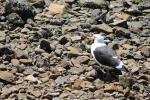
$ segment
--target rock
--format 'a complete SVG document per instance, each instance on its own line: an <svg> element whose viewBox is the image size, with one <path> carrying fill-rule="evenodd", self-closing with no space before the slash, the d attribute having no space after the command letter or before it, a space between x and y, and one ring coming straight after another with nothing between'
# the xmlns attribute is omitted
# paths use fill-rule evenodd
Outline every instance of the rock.
<svg viewBox="0 0 150 100"><path fill-rule="evenodd" d="M76 81L75 79L74 86L73 84L72 88L77 89L79 89L80 91L81 87L82 86L80 86L83 80L77 79Z"/></svg>
<svg viewBox="0 0 150 100"><path fill-rule="evenodd" d="M35 52L36 54L40 54L46 52L44 50L37 47L36 49L35 47Z"/></svg>
<svg viewBox="0 0 150 100"><path fill-rule="evenodd" d="M150 69L150 62L144 62L144 66L146 69Z"/></svg>
<svg viewBox="0 0 150 100"><path fill-rule="evenodd" d="M111 93L115 91L122 92L123 92L123 87L113 83L109 83L111 84L106 84L104 88L104 92L110 92Z"/></svg>
<svg viewBox="0 0 150 100"><path fill-rule="evenodd" d="M124 50L120 49L116 51L117 53L117 55L122 56L126 56L129 52L129 50Z"/></svg>
<svg viewBox="0 0 150 100"><path fill-rule="evenodd" d="M65 5L61 5L52 3L49 5L49 11L50 11L56 14L63 14L65 9Z"/></svg>
<svg viewBox="0 0 150 100"><path fill-rule="evenodd" d="M42 39L40 42L40 48L44 50L49 53L52 51L51 48L49 41L45 39Z"/></svg>
<svg viewBox="0 0 150 100"><path fill-rule="evenodd" d="M86 76L87 79L89 80L93 80L96 76L96 71L94 70L92 70L88 72Z"/></svg>
<svg viewBox="0 0 150 100"><path fill-rule="evenodd" d="M124 44L121 46L127 50L132 50L134 47L129 44Z"/></svg>
<svg viewBox="0 0 150 100"><path fill-rule="evenodd" d="M114 22L109 24L113 26L118 26L123 24L123 27L126 27L126 23L128 19L128 18L131 16L125 13L116 13L113 15L109 17L111 17L116 18L112 21Z"/></svg>
<svg viewBox="0 0 150 100"><path fill-rule="evenodd" d="M39 91L31 91L30 93L37 98L41 96L43 94Z"/></svg>
<svg viewBox="0 0 150 100"><path fill-rule="evenodd" d="M36 83L41 83L39 80L32 75L28 75L28 76L24 78L26 80L32 82L36 82L34 83L38 82Z"/></svg>
<svg viewBox="0 0 150 100"><path fill-rule="evenodd" d="M146 58L150 57L150 46L149 48L147 47L143 47L142 49L141 47L141 52L143 56L148 57Z"/></svg>
<svg viewBox="0 0 150 100"><path fill-rule="evenodd" d="M19 58L28 58L28 52L25 50L23 50L23 51L19 49L15 51L16 57Z"/></svg>
<svg viewBox="0 0 150 100"><path fill-rule="evenodd" d="M15 81L16 76L10 72L6 71L0 71L0 79L5 81L8 82L13 83L14 79Z"/></svg>
<svg viewBox="0 0 150 100"><path fill-rule="evenodd" d="M64 60L62 61L60 66L66 69L69 69L71 65L69 61Z"/></svg>
<svg viewBox="0 0 150 100"><path fill-rule="evenodd" d="M71 46L67 48L69 50L68 53L70 56L77 56L81 55L81 54L78 48L72 47Z"/></svg>
<svg viewBox="0 0 150 100"><path fill-rule="evenodd" d="M93 25L92 26L91 30L96 30L100 32L102 31L106 33L112 33L113 32L112 28L108 25L104 23L103 24Z"/></svg>
<svg viewBox="0 0 150 100"><path fill-rule="evenodd" d="M64 36L62 36L58 38L60 44L64 45L68 42L69 42L68 38Z"/></svg>
<svg viewBox="0 0 150 100"><path fill-rule="evenodd" d="M150 33L149 35L150 31L149 29L144 29L146 30L143 30L141 34L143 35L141 36L150 37Z"/></svg>
<svg viewBox="0 0 150 100"><path fill-rule="evenodd" d="M79 41L81 40L81 36L75 36L71 37L72 42Z"/></svg>
<svg viewBox="0 0 150 100"><path fill-rule="evenodd" d="M102 98L104 99L105 96L104 91L100 90L98 90L94 92L94 97L97 98L103 99Z"/></svg>
<svg viewBox="0 0 150 100"><path fill-rule="evenodd" d="M134 58L139 60L144 58L141 54L141 53L142 52L138 51L134 53Z"/></svg>
<svg viewBox="0 0 150 100"><path fill-rule="evenodd" d="M97 78L94 82L94 84L98 90L99 89L102 88L105 84L103 83L105 82L98 79Z"/></svg>
<svg viewBox="0 0 150 100"><path fill-rule="evenodd" d="M88 7L91 8L97 8L106 7L107 5L105 4L107 4L105 0L79 0L79 4L82 6Z"/></svg>
<svg viewBox="0 0 150 100"><path fill-rule="evenodd" d="M27 28L23 28L21 31L21 33L27 33L31 31Z"/></svg>
<svg viewBox="0 0 150 100"><path fill-rule="evenodd" d="M20 63L27 65L31 65L32 64L32 60L30 59L20 59L20 61L19 59Z"/></svg>
<svg viewBox="0 0 150 100"><path fill-rule="evenodd" d="M19 92L19 88L21 87L15 86L10 86L12 87L7 87L6 89L6 87L2 89L2 93L0 98L3 99L8 98L8 95L11 95L12 93Z"/></svg>
<svg viewBox="0 0 150 100"><path fill-rule="evenodd" d="M49 77L45 77L40 79L42 83L43 82L44 83L49 81Z"/></svg>
<svg viewBox="0 0 150 100"><path fill-rule="evenodd" d="M119 75L119 83L124 87L131 87L133 84L133 80L128 77L123 75Z"/></svg>
<svg viewBox="0 0 150 100"><path fill-rule="evenodd" d="M54 81L58 84L58 85L63 84L67 81L64 77L60 76Z"/></svg>
<svg viewBox="0 0 150 100"><path fill-rule="evenodd" d="M16 66L20 64L19 60L17 59L12 59L11 61L12 65Z"/></svg>
<svg viewBox="0 0 150 100"><path fill-rule="evenodd" d="M77 57L77 60L82 64L88 64L88 63L90 59L88 56L81 56Z"/></svg>
<svg viewBox="0 0 150 100"><path fill-rule="evenodd" d="M142 2L138 2L139 4L138 4L138 7L140 10L149 9L150 8L150 1L149 0L142 0ZM136 1L136 0L135 0ZM141 1L141 0L140 1Z"/></svg>
<svg viewBox="0 0 150 100"><path fill-rule="evenodd" d="M9 22L10 23L17 26L23 26L24 25L24 21L22 19L19 15L15 13L12 13L8 15L7 18Z"/></svg>
<svg viewBox="0 0 150 100"><path fill-rule="evenodd" d="M78 75L82 74L85 70L86 69L81 67L79 68L75 67L71 67L70 70L68 70L69 73L74 74L78 74Z"/></svg>
<svg viewBox="0 0 150 100"><path fill-rule="evenodd" d="M25 20L29 18L32 18L34 15L35 14L33 9L29 2L26 1L28 0L7 0L5 7L5 10L7 14L14 13L20 14L18 15L21 16L22 19Z"/></svg>
<svg viewBox="0 0 150 100"><path fill-rule="evenodd" d="M136 30L141 29L143 25L142 26L142 22L138 21L134 21L130 22L127 22L128 26L131 30Z"/></svg>
<svg viewBox="0 0 150 100"><path fill-rule="evenodd" d="M121 37L123 36L127 38L131 38L130 37L131 32L127 29L120 27L114 27L113 29L116 36Z"/></svg>
<svg viewBox="0 0 150 100"><path fill-rule="evenodd" d="M76 2L76 0L65 0L66 3L72 4Z"/></svg>
<svg viewBox="0 0 150 100"><path fill-rule="evenodd" d="M126 10L127 13L134 15L141 15L142 13L138 8L137 6L133 6Z"/></svg>

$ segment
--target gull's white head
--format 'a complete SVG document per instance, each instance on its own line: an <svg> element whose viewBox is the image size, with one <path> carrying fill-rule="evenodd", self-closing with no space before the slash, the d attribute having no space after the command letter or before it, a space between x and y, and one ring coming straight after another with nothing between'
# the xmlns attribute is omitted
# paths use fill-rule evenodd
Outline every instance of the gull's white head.
<svg viewBox="0 0 150 100"><path fill-rule="evenodd" d="M104 37L99 34L95 34L93 35L94 41L94 43L105 43Z"/></svg>

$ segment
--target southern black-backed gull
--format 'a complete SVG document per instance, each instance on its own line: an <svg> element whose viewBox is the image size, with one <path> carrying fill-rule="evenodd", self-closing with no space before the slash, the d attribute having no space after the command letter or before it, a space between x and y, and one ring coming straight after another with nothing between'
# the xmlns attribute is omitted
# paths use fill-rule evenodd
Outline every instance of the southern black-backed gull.
<svg viewBox="0 0 150 100"><path fill-rule="evenodd" d="M103 39L105 38L99 34L94 34L93 36L94 42L91 46L91 52L92 56L93 56L98 64L100 64L115 68L120 70L124 72L128 72L128 71L123 63L116 54L114 50L108 47L105 42L107 42Z"/></svg>

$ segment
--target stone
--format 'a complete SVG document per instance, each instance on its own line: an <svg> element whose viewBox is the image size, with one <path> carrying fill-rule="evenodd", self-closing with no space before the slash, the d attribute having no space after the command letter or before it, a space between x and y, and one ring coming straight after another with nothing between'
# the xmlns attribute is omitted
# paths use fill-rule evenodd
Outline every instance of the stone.
<svg viewBox="0 0 150 100"><path fill-rule="evenodd" d="M88 63L90 59L88 56L81 56L77 57L77 60L82 64L88 64Z"/></svg>
<svg viewBox="0 0 150 100"><path fill-rule="evenodd" d="M58 38L60 44L64 45L68 42L69 42L67 37L66 36L62 36Z"/></svg>
<svg viewBox="0 0 150 100"><path fill-rule="evenodd" d="M16 76L10 72L6 71L0 71L0 79L5 81L8 82L13 83L14 79L15 81Z"/></svg>
<svg viewBox="0 0 150 100"><path fill-rule="evenodd" d="M41 54L45 52L44 50L37 47L36 49L35 47L35 53L37 54Z"/></svg>
<svg viewBox="0 0 150 100"><path fill-rule="evenodd" d="M44 83L49 81L49 77L43 77L45 78L40 78L41 82L43 82Z"/></svg>
<svg viewBox="0 0 150 100"><path fill-rule="evenodd" d="M150 57L150 47L145 47L141 48L141 54L146 57L148 57L146 58Z"/></svg>
<svg viewBox="0 0 150 100"><path fill-rule="evenodd" d="M63 84L67 81L64 77L60 76L54 81L58 84L58 85Z"/></svg>
<svg viewBox="0 0 150 100"><path fill-rule="evenodd" d="M132 50L134 47L129 44L124 44L121 46L127 50Z"/></svg>
<svg viewBox="0 0 150 100"><path fill-rule="evenodd" d="M27 28L23 28L21 31L21 33L27 33L31 31Z"/></svg>
<svg viewBox="0 0 150 100"><path fill-rule="evenodd" d="M69 73L74 74L78 74L78 75L82 74L85 70L86 69L82 67L76 68L78 67L71 67L68 71Z"/></svg>
<svg viewBox="0 0 150 100"><path fill-rule="evenodd" d="M39 80L32 75L29 75L27 76L23 79L31 82L36 82L34 83L38 82L36 83L41 83Z"/></svg>
<svg viewBox="0 0 150 100"><path fill-rule="evenodd" d="M113 31L113 29L108 25L104 23L103 24L93 25L92 26L91 30L96 30L100 32L102 31L106 33L112 33Z"/></svg>
<svg viewBox="0 0 150 100"><path fill-rule="evenodd" d="M114 17L115 18L112 23L109 24L113 26L118 26L118 25L126 23L127 21L130 16L131 15L129 15L125 13L116 13L113 15L109 17Z"/></svg>
<svg viewBox="0 0 150 100"><path fill-rule="evenodd" d="M144 62L144 66L146 69L150 69L150 62Z"/></svg>
<svg viewBox="0 0 150 100"><path fill-rule="evenodd" d="M113 28L114 32L116 35L116 36L121 37L123 36L127 38L131 38L130 37L131 32L127 29L121 27L117 27L117 26Z"/></svg>
<svg viewBox="0 0 150 100"><path fill-rule="evenodd" d="M93 80L96 76L96 71L94 70L89 71L86 75L86 79L91 80Z"/></svg>
<svg viewBox="0 0 150 100"><path fill-rule="evenodd" d="M31 91L30 93L36 97L37 98L41 96L43 94L39 91Z"/></svg>
<svg viewBox="0 0 150 100"><path fill-rule="evenodd" d="M140 51L138 51L134 53L134 58L138 60L145 58L142 56Z"/></svg>
<svg viewBox="0 0 150 100"><path fill-rule="evenodd" d="M81 54L78 48L72 47L70 45L67 49L69 50L68 53L70 56L77 56L81 55Z"/></svg>
<svg viewBox="0 0 150 100"><path fill-rule="evenodd" d="M131 87L133 83L132 84L132 80L128 77L124 75L119 75L119 83L124 87Z"/></svg>
<svg viewBox="0 0 150 100"><path fill-rule="evenodd" d="M105 0L79 0L79 4L82 6L88 7L91 8L97 8L106 7L106 3L107 4Z"/></svg>
<svg viewBox="0 0 150 100"><path fill-rule="evenodd" d="M112 83L108 84L106 84L104 88L104 92L110 92L111 93L115 91L122 92L123 92L123 87L119 85Z"/></svg>
<svg viewBox="0 0 150 100"><path fill-rule="evenodd" d="M95 87L99 89L102 88L105 84L103 83L105 82L98 79L97 78L94 82L94 85L97 86Z"/></svg>
<svg viewBox="0 0 150 100"><path fill-rule="evenodd" d="M129 28L132 30L136 30L141 29L143 25L142 26L142 22L138 21L131 21L133 22L129 22L127 23Z"/></svg>
<svg viewBox="0 0 150 100"><path fill-rule="evenodd" d="M17 59L11 59L11 61L12 65L16 66L20 64L19 60Z"/></svg>
<svg viewBox="0 0 150 100"><path fill-rule="evenodd" d="M75 36L71 37L72 42L79 41L81 40L81 36Z"/></svg>
<svg viewBox="0 0 150 100"><path fill-rule="evenodd" d="M83 80L79 79L77 79L76 81L75 79L74 85L73 83L72 88L77 89L79 89L80 91L81 87L80 84L81 84Z"/></svg>
<svg viewBox="0 0 150 100"><path fill-rule="evenodd" d="M24 21L22 19L19 15L15 13L12 13L8 15L7 18L9 22L10 23L17 26L23 26L24 25Z"/></svg>
<svg viewBox="0 0 150 100"><path fill-rule="evenodd" d="M65 9L65 5L63 5L51 3L49 6L49 11L50 11L56 14L63 14Z"/></svg>
<svg viewBox="0 0 150 100"><path fill-rule="evenodd" d="M44 50L49 53L52 51L51 48L49 41L45 39L42 39L40 42L40 48Z"/></svg>
<svg viewBox="0 0 150 100"><path fill-rule="evenodd" d="M32 60L30 59L19 59L19 62L26 65L31 65L32 64Z"/></svg>
<svg viewBox="0 0 150 100"><path fill-rule="evenodd" d="M35 15L34 9L33 8L27 0L7 0L5 7L5 10L7 14L14 13L18 13L20 17L24 20L28 20L26 19L31 18Z"/></svg>

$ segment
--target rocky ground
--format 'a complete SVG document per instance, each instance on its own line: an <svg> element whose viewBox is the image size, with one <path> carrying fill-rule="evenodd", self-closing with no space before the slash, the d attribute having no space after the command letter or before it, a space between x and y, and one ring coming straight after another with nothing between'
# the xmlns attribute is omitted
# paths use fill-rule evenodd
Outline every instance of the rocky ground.
<svg viewBox="0 0 150 100"><path fill-rule="evenodd" d="M9 100L115 100L113 99L122 100L150 100L150 0L0 0L0 100L8 99ZM127 76L119 75L115 72L107 68L103 72L101 65L97 65L90 53L90 37L96 33L100 33L109 41L108 46L114 49L127 67L132 73L132 78Z"/></svg>

